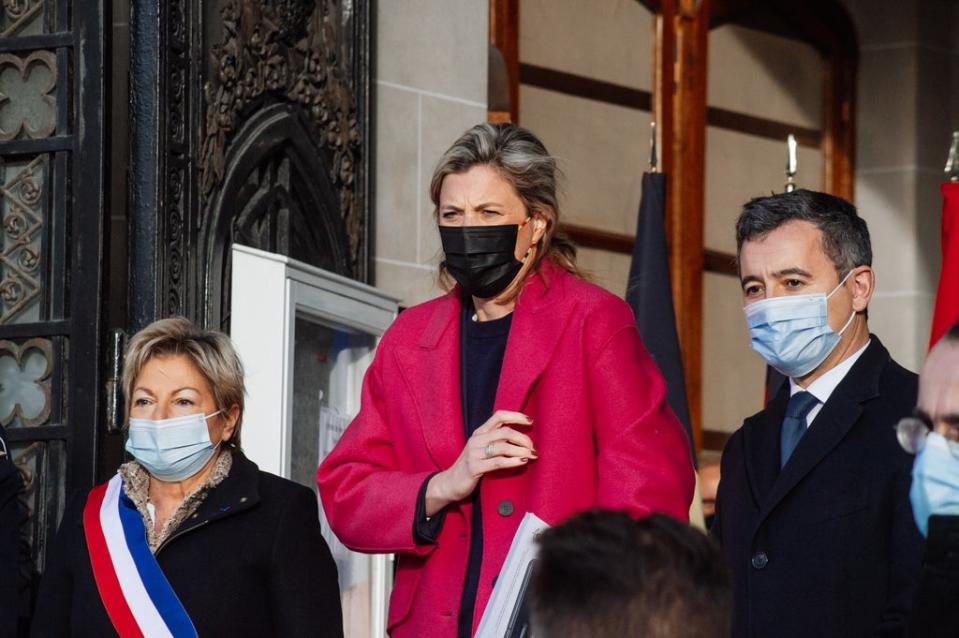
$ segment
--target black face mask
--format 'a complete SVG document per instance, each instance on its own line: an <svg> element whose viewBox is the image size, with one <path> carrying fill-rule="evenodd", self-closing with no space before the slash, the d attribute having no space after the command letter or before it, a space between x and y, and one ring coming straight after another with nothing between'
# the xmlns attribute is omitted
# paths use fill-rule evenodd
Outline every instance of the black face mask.
<svg viewBox="0 0 959 638"><path fill-rule="evenodd" d="M519 227L515 224L490 226L439 226L445 258L445 267L466 293L479 298L488 298L496 296L508 286L524 265L514 257Z"/></svg>

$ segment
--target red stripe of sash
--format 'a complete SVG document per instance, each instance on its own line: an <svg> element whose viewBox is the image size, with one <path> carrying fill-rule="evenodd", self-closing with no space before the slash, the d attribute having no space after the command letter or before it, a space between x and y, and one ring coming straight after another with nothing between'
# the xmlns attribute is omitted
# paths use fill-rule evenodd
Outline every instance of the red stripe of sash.
<svg viewBox="0 0 959 638"><path fill-rule="evenodd" d="M85 535L93 573L98 590L107 613L113 625L121 638L145 638L137 623L122 592L108 549L100 520L100 512L108 484L105 483L91 490L84 508L83 517Z"/></svg>

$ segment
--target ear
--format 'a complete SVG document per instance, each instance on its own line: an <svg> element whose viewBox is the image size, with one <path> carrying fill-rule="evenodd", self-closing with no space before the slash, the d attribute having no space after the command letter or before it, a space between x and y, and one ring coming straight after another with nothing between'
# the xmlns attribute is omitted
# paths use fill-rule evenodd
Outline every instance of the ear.
<svg viewBox="0 0 959 638"><path fill-rule="evenodd" d="M240 414L240 409L238 405L235 404L223 412L223 416L225 423L224 429L222 435L222 441L226 442L231 440L235 431L236 424Z"/></svg>
<svg viewBox="0 0 959 638"><path fill-rule="evenodd" d="M538 210L533 211L531 224L532 228L532 236L531 243L535 245L543 238L548 226L548 222L546 216Z"/></svg>
<svg viewBox="0 0 959 638"><path fill-rule="evenodd" d="M853 287L852 291L853 295L852 304L854 311L859 312L865 311L870 301L875 289L875 274L871 267L867 266L861 266L854 269L850 277Z"/></svg>

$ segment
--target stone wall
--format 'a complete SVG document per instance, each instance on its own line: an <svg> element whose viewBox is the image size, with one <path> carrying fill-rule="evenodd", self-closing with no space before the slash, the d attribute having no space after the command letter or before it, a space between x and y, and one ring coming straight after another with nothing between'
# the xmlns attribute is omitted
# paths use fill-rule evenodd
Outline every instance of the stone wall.
<svg viewBox="0 0 959 638"><path fill-rule="evenodd" d="M857 113L856 203L871 229L878 289L870 307L870 326L900 363L917 371L926 352L934 297L940 263L941 182L952 129L959 126L957 82L957 11L955 3L930 0L903 3L895 0L845 0L858 32L860 53Z"/></svg>
<svg viewBox="0 0 959 638"><path fill-rule="evenodd" d="M438 295L434 279L441 247L427 187L437 159L464 130L486 119L488 28L488 3L471 0L405 0L378 3L375 84L376 115L375 216L375 285L397 296L408 306Z"/></svg>

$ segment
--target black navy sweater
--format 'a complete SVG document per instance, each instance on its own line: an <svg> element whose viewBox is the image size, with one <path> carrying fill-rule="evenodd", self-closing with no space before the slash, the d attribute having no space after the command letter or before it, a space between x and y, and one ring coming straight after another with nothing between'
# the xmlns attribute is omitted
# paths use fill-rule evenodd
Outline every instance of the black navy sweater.
<svg viewBox="0 0 959 638"><path fill-rule="evenodd" d="M492 414L510 327L512 314L499 319L481 322L473 319L473 307L470 299L465 299L462 310L460 338L462 405L465 427L465 435L467 440ZM467 569L458 618L458 638L469 638L473 626L474 609L483 551L482 520L482 510L478 488L471 496L474 505L471 523L471 536ZM430 476L424 482L419 494L416 518L414 525L414 537L418 543L434 543L443 524L443 512L427 520L425 514L425 495Z"/></svg>

